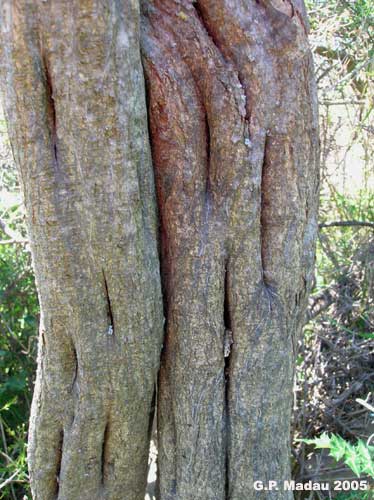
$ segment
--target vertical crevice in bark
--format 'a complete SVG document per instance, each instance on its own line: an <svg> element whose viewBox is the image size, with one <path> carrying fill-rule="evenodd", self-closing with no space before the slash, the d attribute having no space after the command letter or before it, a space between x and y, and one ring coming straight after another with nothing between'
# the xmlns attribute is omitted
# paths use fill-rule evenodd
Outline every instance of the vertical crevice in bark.
<svg viewBox="0 0 374 500"><path fill-rule="evenodd" d="M287 0L287 4L288 2L291 8L291 17L290 15L291 19L295 14L295 8L292 1L291 0Z"/></svg>
<svg viewBox="0 0 374 500"><path fill-rule="evenodd" d="M250 131L251 111L251 107L252 103L250 101L249 96L250 98L250 93L246 87L245 79L240 71L237 71L237 74L238 80L242 88L243 94L245 98L245 113L244 120L248 128L248 138L251 139L250 135Z"/></svg>
<svg viewBox="0 0 374 500"><path fill-rule="evenodd" d="M157 387L155 383L154 391L151 404L149 417L149 421L148 432L149 440L151 440L155 417L156 409Z"/></svg>
<svg viewBox="0 0 374 500"><path fill-rule="evenodd" d="M31 413L28 449L31 490L34 499L82 500L123 498L123 491L128 500L144 500L148 447L148 428L162 336L162 315L159 267L156 243L156 210L152 168L148 141L143 79L139 50L139 14L137 2L123 1L73 2L6 2L6 16L1 12L1 74L0 83L9 121L8 125L22 180L34 266L45 327L45 348L40 341L39 366Z"/></svg>
<svg viewBox="0 0 374 500"><path fill-rule="evenodd" d="M210 27L206 22L202 8L198 1L194 5L196 14L200 21L205 31L208 35L213 43L220 53L221 53L221 51L218 42L214 33Z"/></svg>
<svg viewBox="0 0 374 500"><path fill-rule="evenodd" d="M231 331L232 326L231 324L231 320L229 302L229 281L228 260L225 264L225 268L224 285L224 321L225 329L229 331Z"/></svg>
<svg viewBox="0 0 374 500"><path fill-rule="evenodd" d="M57 129L56 112L55 103L53 95L53 84L51 75L48 63L45 57L43 59L45 79L46 103L46 111L49 130L54 161L55 161L57 165L57 159L58 155L57 150Z"/></svg>
<svg viewBox="0 0 374 500"><path fill-rule="evenodd" d="M270 289L270 283L266 271L265 252L266 230L265 206L267 202L267 173L268 166L267 149L269 144L269 140L268 135L266 135L264 145L263 159L261 171L261 193L260 216L260 237L261 259L262 277L265 288Z"/></svg>
<svg viewBox="0 0 374 500"><path fill-rule="evenodd" d="M306 35L308 35L309 31L307 20L307 19L304 18L304 14L296 7L295 6L292 0L286 0L286 2L290 5L291 11L291 18L295 16L296 15Z"/></svg>
<svg viewBox="0 0 374 500"><path fill-rule="evenodd" d="M211 171L211 134L208 116L207 111L205 114L206 136L206 182L205 191L206 201L208 204L211 190L211 181L210 177Z"/></svg>
<svg viewBox="0 0 374 500"><path fill-rule="evenodd" d="M107 454L107 444L109 440L109 433L110 431L109 422L107 422L104 430L103 437L102 447L101 462L101 482L103 486L105 484L106 476Z"/></svg>
<svg viewBox="0 0 374 500"><path fill-rule="evenodd" d="M268 302L269 312L272 312L274 308L274 302L277 298L277 285L271 281L267 267L266 256L266 244L267 246L269 239L267 231L266 206L271 195L269 187L270 174L269 173L270 167L268 153L270 145L270 138L268 132L266 132L264 147L263 159L261 171L261 192L260 215L260 237L261 259L261 267L264 290L265 298L266 296Z"/></svg>
<svg viewBox="0 0 374 500"><path fill-rule="evenodd" d="M299 181L291 173L298 169L308 172L302 145L308 145L309 129L293 119L300 116L299 107L309 103L297 76L304 65L303 54L305 40L290 18L291 7L268 1L229 2L218 0L199 0L192 5L171 0L144 1L146 6L143 48L150 95L150 118L156 176L160 193L158 201L168 238L162 253L163 267L170 272L164 282L170 305L166 313L170 338L162 360L158 421L160 441L159 454L161 495L166 498L223 500L253 499L259 495L253 490L253 482L260 477L283 480L289 476L287 441L288 430L289 387L292 378L289 339L285 333L288 325L286 288L289 268L297 273L297 230L290 223L295 202L293 185ZM204 418L190 418L203 403L210 415L209 424L204 427ZM230 261L222 268L222 252L225 245L230 246ZM300 145L300 157L288 152L288 144ZM224 328L223 345L216 342L216 324L220 333ZM291 494L279 492L272 495L278 500L290 499ZM276 381L271 378L275 370L280 374Z"/></svg>
<svg viewBox="0 0 374 500"><path fill-rule="evenodd" d="M115 335L115 329L112 305L109 293L108 285L104 270L102 270L104 285L105 296L107 309L108 325L108 335Z"/></svg>
<svg viewBox="0 0 374 500"><path fill-rule="evenodd" d="M229 454L230 426L229 422L230 414L229 415L230 407L229 401L230 381L230 368L231 352L233 343L232 330L232 325L230 312L229 295L229 284L228 261L225 265L224 288L224 308L223 315L225 332L224 330L224 411L224 423L223 427L224 431L223 441L224 451L224 468L225 480L224 489L225 499L229 500Z"/></svg>
<svg viewBox="0 0 374 500"><path fill-rule="evenodd" d="M63 428L60 433L60 436L58 444L57 453L56 475L56 498L58 498L59 489L60 477L62 460L63 446L64 437L64 433Z"/></svg>
<svg viewBox="0 0 374 500"><path fill-rule="evenodd" d="M76 349L73 345L72 349L73 353L74 370L73 373L73 378L70 392L73 392L78 376L78 358Z"/></svg>

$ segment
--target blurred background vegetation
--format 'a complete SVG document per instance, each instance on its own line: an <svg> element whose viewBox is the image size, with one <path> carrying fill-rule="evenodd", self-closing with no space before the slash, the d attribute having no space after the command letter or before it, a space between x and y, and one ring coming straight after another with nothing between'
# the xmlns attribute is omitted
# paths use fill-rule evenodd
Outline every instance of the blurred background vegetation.
<svg viewBox="0 0 374 500"><path fill-rule="evenodd" d="M293 422L293 471L295 479L305 481L311 479L315 481L373 476L374 440L367 443L374 431L374 395L374 307L373 303L374 259L374 0L308 0L311 29L311 42L314 53L319 96L322 156L320 226L315 284L308 311L308 322L300 342L295 381L295 408ZM5 118L0 115L0 499L19 500L30 499L26 460L27 427L35 373L38 315L38 303L31 263L19 186L7 136ZM337 500L374 498L370 492L349 491L336 493ZM321 499L330 497L325 491L306 494L297 494L295 498Z"/></svg>

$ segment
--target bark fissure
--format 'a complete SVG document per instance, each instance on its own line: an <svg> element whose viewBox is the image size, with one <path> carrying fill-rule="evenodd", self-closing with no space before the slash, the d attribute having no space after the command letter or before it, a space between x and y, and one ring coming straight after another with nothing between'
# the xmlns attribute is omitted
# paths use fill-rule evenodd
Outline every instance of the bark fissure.
<svg viewBox="0 0 374 500"><path fill-rule="evenodd" d="M63 429L61 429L57 449L57 454L56 475L56 489L55 494L57 499L60 487L60 478L62 459L63 449L64 437L64 433Z"/></svg>
<svg viewBox="0 0 374 500"><path fill-rule="evenodd" d="M268 159L267 155L269 143L269 137L266 132L264 143L263 152L263 158L261 170L261 183L260 194L261 198L260 205L260 237L261 259L262 278L265 287L270 291L271 285L269 281L268 276L266 270L265 247L266 241L266 225L267 223L265 215L265 205L269 196L267 182L268 170Z"/></svg>
<svg viewBox="0 0 374 500"><path fill-rule="evenodd" d="M198 18L199 19L202 26L216 48L219 52L223 59L225 59L220 47L219 43L213 31L207 23L205 19L203 10L198 0L193 5Z"/></svg>
<svg viewBox="0 0 374 500"><path fill-rule="evenodd" d="M1 49L0 79L13 149L18 152L17 160L25 202L29 235L41 309L41 332L44 324L45 347L41 338L29 433L28 460L33 498L47 500L119 500L125 495L127 500L144 500L152 400L157 375L163 330L161 290L156 236L157 232L156 201L147 128L145 93L139 47L139 13L137 2L110 0L103 1L39 2L6 0L0 13ZM60 432L64 430L62 455ZM56 474L59 478L59 489L56 493Z"/></svg>
<svg viewBox="0 0 374 500"><path fill-rule="evenodd" d="M11 68L0 82L5 88L12 141L20 153L20 166L47 343L41 351L30 428L29 461L33 497L54 500L61 426L65 430L57 500L121 500L143 500L155 385L163 334L162 303L164 299L165 334L157 394L160 496L162 500L290 500L290 492L253 492L254 480L289 480L288 445L293 363L290 335L295 346L306 301L303 289L309 289L316 230L318 160L317 125L309 48L297 14L303 0L153 0L142 0L141 20L136 2L112 0L97 2L40 2L4 0L16 19L3 31L6 63ZM148 88L149 127L159 210L159 264L157 252L157 222L154 184L148 144L146 107L139 50L139 20L141 25L142 53ZM163 295L160 286L159 266L162 273Z"/></svg>
<svg viewBox="0 0 374 500"><path fill-rule="evenodd" d="M291 7L291 11L292 11L291 17L293 17L296 15L299 21L303 28L305 34L308 35L309 30L308 27L307 23L302 12L296 7L295 6L292 0L286 0L287 4L288 2Z"/></svg>
<svg viewBox="0 0 374 500"><path fill-rule="evenodd" d="M228 268L229 264L229 260L227 259L225 263L224 270L224 314L223 318L224 324L226 330L231 331L232 329L232 321L230 312L229 285L229 272Z"/></svg>
<svg viewBox="0 0 374 500"><path fill-rule="evenodd" d="M48 63L45 57L43 58L44 66L45 87L46 97L46 104L47 118L49 126L51 144L53 155L54 162L55 162L57 166L58 159L57 142L57 126L56 113L55 102L53 94L53 85L52 78Z"/></svg>
<svg viewBox="0 0 374 500"><path fill-rule="evenodd" d="M224 321L224 384L224 409L223 407L224 421L223 430L224 434L223 438L224 454L224 475L225 481L224 488L225 500L229 500L229 480L230 476L229 472L230 468L229 458L230 436L230 402L229 393L231 389L230 370L232 351L234 348L234 341L232 331L232 324L230 310L228 261L226 262L224 270L224 313L223 317Z"/></svg>
<svg viewBox="0 0 374 500"><path fill-rule="evenodd" d="M78 368L79 370L78 364L78 360L77 351L75 347L73 345L72 349L73 353L73 361L74 365L73 374L73 378L72 380L70 392L73 393L75 387L77 382L78 376Z"/></svg>
<svg viewBox="0 0 374 500"><path fill-rule="evenodd" d="M211 190L211 181L210 177L211 173L211 134L208 115L205 109L205 116L206 138L206 182L205 189L206 203L209 203L208 197L209 197Z"/></svg>
<svg viewBox="0 0 374 500"><path fill-rule="evenodd" d="M110 430L109 421L107 421L104 431L103 436L102 444L101 461L101 484L104 486L107 478L107 471L106 471L108 455L107 450L108 443Z"/></svg>
<svg viewBox="0 0 374 500"><path fill-rule="evenodd" d="M111 300L110 298L108 285L106 277L104 270L102 270L104 284L105 296L107 312L108 322L108 335L115 335L115 328L113 312Z"/></svg>
<svg viewBox="0 0 374 500"><path fill-rule="evenodd" d="M150 125L161 217L165 224L161 260L169 272L166 287L168 299L166 346L160 374L158 422L160 433L159 465L161 498L184 500L197 499L212 500L267 499L266 494L255 493L251 485L259 476L281 481L289 476L287 443L289 423L287 419L292 375L292 355L288 332L294 325L288 303L294 277L290 277L291 259L297 276L302 256L299 246L304 221L293 216L297 199L310 196L295 171L304 162L303 149L314 141L313 132L304 123L299 107L303 101L309 119L309 98L298 75L311 76L300 69L308 65L306 42L295 21L271 2L207 0L194 5L166 0L157 0L151 4L144 0L146 5L143 49L150 101ZM213 308L218 289L223 293L223 351L215 352L215 314L222 314ZM209 433L197 410L203 406L210 411ZM211 263L222 261L222 254L229 255L222 282L218 277L223 272ZM208 208L200 190L207 187L208 176L212 194ZM270 493L271 500L290 499L290 493ZM305 165L306 177L314 178L316 164ZM183 385L174 381L173 374L183 373ZM209 346L209 355L200 357L205 345ZM205 383L201 384L200 366L205 374ZM279 372L279 378L271 381L273 371ZM215 393L218 379L223 391ZM189 487L191 483L197 485L192 493ZM156 73L163 75L162 79L153 78ZM170 186L170 172L175 183Z"/></svg>
<svg viewBox="0 0 374 500"><path fill-rule="evenodd" d="M240 69L236 68L235 62L232 57L229 57L229 52L224 44L223 45L214 30L214 23L210 22L204 9L204 5L198 0L194 4L195 11L204 29L210 38L221 57L226 67L231 71L233 71L239 82L240 83L245 101L245 109L246 111L244 119L248 126L250 122L250 113L249 102L247 102L248 93L245 85L245 81L241 74ZM220 79L222 84L223 84L228 92L232 92L232 88L227 85L227 81ZM217 75L218 79L219 75Z"/></svg>
<svg viewBox="0 0 374 500"><path fill-rule="evenodd" d="M157 384L155 384L154 389L149 416L149 423L148 432L149 440L151 440L155 417L157 400Z"/></svg>

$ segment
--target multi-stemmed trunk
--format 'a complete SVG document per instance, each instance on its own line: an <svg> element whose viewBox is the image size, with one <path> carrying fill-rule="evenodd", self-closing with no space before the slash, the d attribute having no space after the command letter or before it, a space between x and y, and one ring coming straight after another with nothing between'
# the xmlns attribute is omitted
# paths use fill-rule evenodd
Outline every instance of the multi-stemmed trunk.
<svg viewBox="0 0 374 500"><path fill-rule="evenodd" d="M165 333L158 387L159 496L161 500L216 500L287 499L293 496L281 487L289 477L289 435L294 357L313 272L318 192L318 139L315 90L303 0L152 0L142 0L140 20L136 2L107 0L59 1L3 1L3 75L10 134L22 180L42 313L39 366L31 420L29 458L34 498L40 500L136 500L144 498L148 443L163 327L157 244L156 209L147 131L145 96L139 50L140 42L147 87L149 128L158 204L160 261L165 321ZM279 491L254 491L255 480L279 481Z"/></svg>

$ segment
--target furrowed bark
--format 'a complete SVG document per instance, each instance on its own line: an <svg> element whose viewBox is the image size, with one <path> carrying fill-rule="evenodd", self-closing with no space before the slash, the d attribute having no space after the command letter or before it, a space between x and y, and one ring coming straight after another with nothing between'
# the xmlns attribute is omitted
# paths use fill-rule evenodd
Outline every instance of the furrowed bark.
<svg viewBox="0 0 374 500"><path fill-rule="evenodd" d="M152 402L158 368L163 326L162 307L156 239L155 195L148 140L143 78L139 52L139 14L136 2L107 0L47 1L16 0L1 2L3 88L11 141L19 169L22 183L41 309L39 363L31 416L28 454L33 498L39 500L121 500L144 499Z"/></svg>
<svg viewBox="0 0 374 500"><path fill-rule="evenodd" d="M142 50L148 90L149 120L158 199L166 332L158 390L159 484L161 500L214 499L291 499L291 493L281 491L254 492L253 481L289 480L289 431L295 346L302 323L313 269L318 192L318 138L315 90L303 0L142 0ZM8 0L2 3L3 84L11 138L22 181L42 313L39 366L31 419L29 457L34 499L143 499L150 423L162 332L162 312L156 243L156 218L138 37L137 3L117 0L50 1Z"/></svg>
<svg viewBox="0 0 374 500"><path fill-rule="evenodd" d="M307 23L303 1L183 0L143 0L142 47L148 92L151 138L161 224L162 269L167 328L159 382L158 422L160 499L177 499L292 499L291 491L253 491L253 481L290 480L289 455L289 434L295 347L303 319L312 275L317 224L318 182L318 139L316 101L311 57L307 42Z"/></svg>

